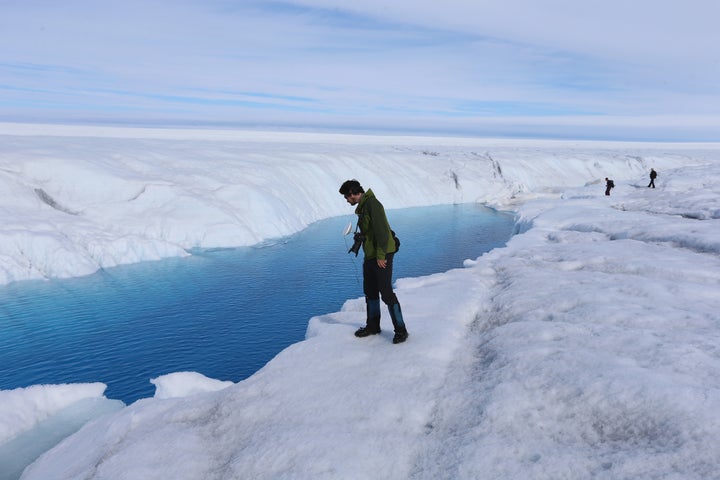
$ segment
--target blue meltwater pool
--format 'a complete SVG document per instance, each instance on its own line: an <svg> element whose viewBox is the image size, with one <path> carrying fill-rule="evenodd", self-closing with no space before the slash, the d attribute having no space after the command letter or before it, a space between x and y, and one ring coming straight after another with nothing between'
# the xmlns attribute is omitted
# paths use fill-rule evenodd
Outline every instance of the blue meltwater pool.
<svg viewBox="0 0 720 480"><path fill-rule="evenodd" d="M318 222L298 234L246 248L194 251L192 256L107 269L86 277L62 280L22 282L0 287L0 391L44 383L102 382L108 385L106 396L129 403L155 393L150 378L178 371L196 371L214 379L238 381L250 376L288 345L303 340L310 317L340 310L346 299L362 297L361 255L357 258L347 253L352 236L342 237L343 228L356 218L351 214ZM463 259L474 258L507 242L514 230L513 215L471 204L387 210L389 221L403 243L395 261L394 278L423 276L462 266Z"/></svg>

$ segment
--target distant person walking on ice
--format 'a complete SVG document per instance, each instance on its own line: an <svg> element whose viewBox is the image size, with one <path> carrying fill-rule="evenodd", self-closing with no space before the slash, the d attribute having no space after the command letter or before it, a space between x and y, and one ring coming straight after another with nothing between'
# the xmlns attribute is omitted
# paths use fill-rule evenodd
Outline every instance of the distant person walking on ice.
<svg viewBox="0 0 720 480"><path fill-rule="evenodd" d="M403 343L409 336L404 323L400 305L392 287L392 274L393 258L400 244L390 227L383 206L370 189L366 192L357 180L346 180L338 190L351 206L357 206L355 212L359 216L355 236L355 245L349 250L357 255L361 245L364 253L363 272L363 287L366 303L367 320L366 325L355 332L355 336L364 337L381 333L380 322L381 317L380 298L387 305L394 328L393 344Z"/></svg>
<svg viewBox="0 0 720 480"><path fill-rule="evenodd" d="M653 187L651 188L655 188L655 178L657 177L657 173L652 167L649 175L650 177L650 182L648 186L648 188Z"/></svg>
<svg viewBox="0 0 720 480"><path fill-rule="evenodd" d="M611 189L614 188L614 181L606 177L605 179L606 183L606 187L605 194L607 196L611 195L610 194Z"/></svg>

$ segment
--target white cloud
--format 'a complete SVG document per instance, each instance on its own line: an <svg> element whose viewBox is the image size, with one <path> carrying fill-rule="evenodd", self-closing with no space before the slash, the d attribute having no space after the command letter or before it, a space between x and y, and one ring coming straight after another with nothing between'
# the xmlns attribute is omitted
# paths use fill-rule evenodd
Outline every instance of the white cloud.
<svg viewBox="0 0 720 480"><path fill-rule="evenodd" d="M10 46L0 52L0 118L7 120L84 120L237 122L241 124L334 126L342 116L352 123L391 129L423 119L423 129L449 132L456 128L456 118L469 119L461 126L468 132L474 123L501 116L532 115L540 125L557 115L605 116L718 115L720 88L720 55L711 48L720 38L712 23L720 7L711 1L671 2L576 2L512 0L508 2L343 2L316 0L280 2L165 1L109 3L78 0L61 4L41 1L2 5L0 44ZM716 130L695 135L702 139L720 136Z"/></svg>

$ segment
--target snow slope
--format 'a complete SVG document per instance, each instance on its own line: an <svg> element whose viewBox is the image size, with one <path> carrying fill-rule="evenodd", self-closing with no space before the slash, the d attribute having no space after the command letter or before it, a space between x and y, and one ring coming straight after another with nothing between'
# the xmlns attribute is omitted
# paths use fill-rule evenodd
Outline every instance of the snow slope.
<svg viewBox="0 0 720 480"><path fill-rule="evenodd" d="M367 136L190 130L173 130L0 124L0 191L4 192L0 218L4 227L0 234L0 284L19 280L77 276L121 264L184 255L194 247L245 246L298 231L315 221L349 212L336 190L344 179L356 178L379 194L388 208L471 202L505 206L516 199L557 191L565 186L597 182L608 175L622 179L644 175L652 166L659 170L701 163L713 152L713 145L620 144L570 142Z"/></svg>
<svg viewBox="0 0 720 480"><path fill-rule="evenodd" d="M411 336L406 344L392 345L390 330L374 338L358 339L351 334L364 320L364 300L350 298L341 311L309 320L307 339L286 349L255 375L237 384L220 385L192 374L156 379L160 394L95 419L26 469L22 479L253 478L455 479L460 478L599 479L718 479L720 438L720 355L719 346L720 276L720 146L620 144L328 136L249 140L188 140L182 149L169 138L137 138L138 132L126 138L79 138L74 150L88 159L77 164L66 137L13 136L1 158L30 158L3 180L18 188L40 188L78 215L64 213L28 195L17 204L19 210L34 211L48 233L59 226L85 233L64 244L70 257L81 253L80 241L102 231L102 211L118 222L88 261L88 270L108 258L127 260L108 239L134 230L142 258L150 245L177 244L179 254L195 242L241 240L227 233L248 224L256 237L291 230L320 217L348 212L336 190L342 180L354 176L378 193L389 208L456 201L480 201L517 207L519 233L506 246L465 262L465 268L421 278L398 279L397 288ZM203 217L184 216L184 207L156 213L148 204L133 224L122 225L125 203L115 197L132 176L130 171L143 172L136 186L167 180L174 200L197 193ZM227 195L226 212L243 203L241 192L254 185L266 194L262 214L239 214L208 238L199 233L217 226L205 217L223 210L211 194L237 183L237 196ZM66 186L98 164L96 173L118 181L105 198L81 205L81 190ZM33 161L56 157L56 174L41 182ZM156 235L151 223L174 220L173 240ZM44 230L16 214L17 228L30 238ZM61 265L57 270L34 270L32 275L81 274ZM618 185L610 197L603 196L603 177L612 176ZM656 190L645 188L650 166L659 171ZM311 212L296 224L299 203ZM39 258L48 253L40 247L30 251ZM228 154L220 172L219 151ZM21 276L6 268L8 281ZM63 165L77 174L63 176ZM29 258L15 255L18 265Z"/></svg>

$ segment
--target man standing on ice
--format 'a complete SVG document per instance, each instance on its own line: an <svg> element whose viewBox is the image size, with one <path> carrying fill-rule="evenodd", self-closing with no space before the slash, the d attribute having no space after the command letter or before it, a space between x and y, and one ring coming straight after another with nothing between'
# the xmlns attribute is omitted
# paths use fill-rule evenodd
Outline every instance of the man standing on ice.
<svg viewBox="0 0 720 480"><path fill-rule="evenodd" d="M650 176L650 182L648 186L648 188L655 188L655 179L657 176L657 172L652 168L651 167Z"/></svg>
<svg viewBox="0 0 720 480"><path fill-rule="evenodd" d="M607 196L609 196L612 188L614 188L614 181L606 177L605 179L606 183L606 187L605 194Z"/></svg>
<svg viewBox="0 0 720 480"><path fill-rule="evenodd" d="M355 212L358 216L358 227L363 237L356 237L357 241L361 241L364 254L363 271L363 286L366 302L367 317L365 326L355 331L355 336L364 337L381 333L380 322L381 315L380 298L387 305L394 328L393 344L403 343L409 336L404 323L400 305L392 287L392 268L394 255L397 251L399 243L394 236L387 219L383 205L378 201L371 189L366 192L357 180L346 180L338 190L352 207L357 205ZM358 245L354 245L352 250L357 254Z"/></svg>

